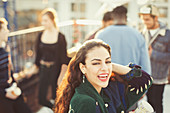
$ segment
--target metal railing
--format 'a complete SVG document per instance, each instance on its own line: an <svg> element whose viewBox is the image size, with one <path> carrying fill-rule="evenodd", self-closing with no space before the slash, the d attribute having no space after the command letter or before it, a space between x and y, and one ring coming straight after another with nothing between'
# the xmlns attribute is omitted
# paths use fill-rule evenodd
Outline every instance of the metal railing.
<svg viewBox="0 0 170 113"><path fill-rule="evenodd" d="M36 53L35 52L35 46L36 40L38 36L39 32L40 32L45 28L41 26L40 27L36 27L12 32L9 34L9 43L8 41L11 50L12 62L13 62L14 72L19 72L23 70L29 66L34 63ZM66 21L58 23L58 26L61 32L65 35L67 43L67 48L69 48L73 47L76 43L80 43L83 42L84 39L87 34L99 28L101 24L101 21L91 20L68 20L70 21Z"/></svg>

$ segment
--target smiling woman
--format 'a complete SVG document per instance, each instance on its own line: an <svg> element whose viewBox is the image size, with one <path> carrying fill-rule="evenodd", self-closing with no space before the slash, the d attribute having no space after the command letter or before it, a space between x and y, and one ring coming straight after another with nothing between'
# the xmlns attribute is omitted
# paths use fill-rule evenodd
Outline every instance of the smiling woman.
<svg viewBox="0 0 170 113"><path fill-rule="evenodd" d="M81 63L79 65L81 72L83 72L84 75L87 79L93 86L97 91L99 94L100 92L102 87L107 87L108 83L112 70L111 60L110 53L105 48L101 46L102 47L95 47L87 53L86 57L85 64Z"/></svg>
<svg viewBox="0 0 170 113"><path fill-rule="evenodd" d="M136 66L130 63L129 67L111 63L111 54L109 45L98 39L91 39L93 40L86 41L78 51L69 63L67 72L62 82L57 91L57 95L55 107L55 113L113 113L120 113L121 111L125 111L137 101L146 91L151 85L152 81L149 75L141 70L139 66ZM133 82L133 78L138 85ZM142 86L142 90L139 91L139 87L141 89Z"/></svg>

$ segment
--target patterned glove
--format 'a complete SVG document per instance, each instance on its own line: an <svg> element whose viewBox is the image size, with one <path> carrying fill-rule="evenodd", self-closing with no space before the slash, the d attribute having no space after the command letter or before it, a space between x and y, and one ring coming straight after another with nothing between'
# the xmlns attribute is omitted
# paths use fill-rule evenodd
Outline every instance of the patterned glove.
<svg viewBox="0 0 170 113"><path fill-rule="evenodd" d="M122 79L127 81L128 82L128 86L130 89L130 91L135 91L137 95L139 92L144 92L150 87L152 83L152 79L150 75L144 71L140 69L142 68L141 67L132 63L129 63L129 67L133 69L131 71L125 75L120 76Z"/></svg>
<svg viewBox="0 0 170 113"><path fill-rule="evenodd" d="M131 69L132 67L131 71L124 75L119 76L124 80L127 81L129 81L135 77L141 77L142 76L141 67L137 65L130 63L129 66Z"/></svg>
<svg viewBox="0 0 170 113"><path fill-rule="evenodd" d="M145 92L151 85L153 80L152 79L150 75L144 71L142 69L142 76L140 77L135 77L128 82L128 86L130 89L130 91L135 91L137 95L139 92Z"/></svg>
<svg viewBox="0 0 170 113"><path fill-rule="evenodd" d="M132 68L130 72L129 72L125 75L120 75L113 73L112 72L111 79L113 81L118 81L127 85L128 85L130 91L132 92L132 91L136 92L137 95L140 92L145 92L151 85L153 80L151 76L147 73L145 71L141 70L141 67L132 63L131 64L130 62L129 67Z"/></svg>

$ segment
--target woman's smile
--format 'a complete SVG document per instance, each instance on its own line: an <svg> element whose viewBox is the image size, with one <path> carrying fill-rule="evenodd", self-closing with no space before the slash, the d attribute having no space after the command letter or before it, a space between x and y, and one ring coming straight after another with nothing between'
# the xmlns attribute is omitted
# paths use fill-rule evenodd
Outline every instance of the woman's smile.
<svg viewBox="0 0 170 113"><path fill-rule="evenodd" d="M108 76L109 78L109 73L104 73L100 74L96 77L98 77L100 81L105 82L109 79Z"/></svg>

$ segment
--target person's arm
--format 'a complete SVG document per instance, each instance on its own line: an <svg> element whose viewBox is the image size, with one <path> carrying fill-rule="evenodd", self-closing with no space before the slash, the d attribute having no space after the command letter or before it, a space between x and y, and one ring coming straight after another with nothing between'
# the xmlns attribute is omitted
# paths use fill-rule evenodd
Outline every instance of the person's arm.
<svg viewBox="0 0 170 113"><path fill-rule="evenodd" d="M159 52L159 51L153 49L152 51L151 57L152 59L156 59L158 62L165 62L165 63L170 63L170 44L168 45L169 46L169 48L167 47L169 50L165 52ZM170 43L170 42L169 43Z"/></svg>
<svg viewBox="0 0 170 113"><path fill-rule="evenodd" d="M40 48L39 47L42 34L42 31L38 36L36 42L35 48L36 54L35 60L35 64L38 68L40 66L40 62L41 56Z"/></svg>
<svg viewBox="0 0 170 113"><path fill-rule="evenodd" d="M153 81L150 75L144 71L142 70L141 69L142 73L142 76L137 78L136 77L132 79L132 80L128 82L128 86L126 87L127 89L125 95L126 104L128 105L127 109L128 109L143 97L143 95L145 95L148 90L151 86L152 85L152 81Z"/></svg>
<svg viewBox="0 0 170 113"><path fill-rule="evenodd" d="M39 67L35 64L28 69L29 70L24 70L23 73L27 76L25 77L29 78L33 75L38 73L39 71Z"/></svg>
<svg viewBox="0 0 170 113"><path fill-rule="evenodd" d="M127 84L127 82L131 80L132 78L136 77L140 77L141 75L141 67L139 66L134 66L134 64L130 63L129 62L129 66L124 66L119 64L113 63L112 64L112 72L111 79L113 80L117 79L116 80L122 83Z"/></svg>
<svg viewBox="0 0 170 113"><path fill-rule="evenodd" d="M65 74L67 70L67 65L69 61L69 58L67 56L67 44L65 38L65 36L63 34L59 33L59 39L60 37L59 41L60 40L59 44L60 42L60 48L61 46L59 53L60 51L60 59L61 69L59 77L57 83L57 85L60 85Z"/></svg>
<svg viewBox="0 0 170 113"><path fill-rule="evenodd" d="M67 65L66 64L62 64L61 69L61 70L57 83L58 87L60 85L67 70Z"/></svg>
<svg viewBox="0 0 170 113"><path fill-rule="evenodd" d="M169 39L170 35L170 30L166 30L166 35L159 38L157 39L163 39L161 40L156 41L158 40L156 40L152 45L152 50L151 59L153 59L157 61L158 62L170 63L170 37Z"/></svg>
<svg viewBox="0 0 170 113"><path fill-rule="evenodd" d="M130 67L121 65L120 64L112 63L112 69L113 73L116 73L120 75L124 75L128 73L131 69Z"/></svg>
<svg viewBox="0 0 170 113"><path fill-rule="evenodd" d="M121 78L125 81L126 81L127 84L124 84L124 85L120 83L118 83L118 85L120 93L122 93L123 91L124 98L122 97L120 98L124 99L124 105L127 106L126 109L130 108L133 104L137 102L146 92L150 87L152 83L152 79L150 75L141 69L141 67L137 65L130 63L129 65L130 71L128 72L128 68L127 68L123 66L119 66L117 65L119 67L119 71L117 71L117 73L122 70L126 70L121 72L123 73L119 73ZM120 74L125 74L123 75ZM126 73L127 71L128 73Z"/></svg>
<svg viewBox="0 0 170 113"><path fill-rule="evenodd" d="M60 43L59 41L60 49L59 48L60 57L60 62L61 66L62 64L66 64L66 66L69 62L69 59L67 55L67 43L65 39L65 36L63 34L59 33L59 39Z"/></svg>
<svg viewBox="0 0 170 113"><path fill-rule="evenodd" d="M151 75L151 65L148 51L147 47L145 42L143 40L143 43L140 47L140 57L139 64L145 72L146 72Z"/></svg>

